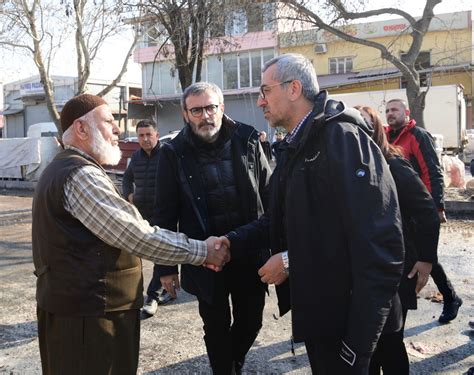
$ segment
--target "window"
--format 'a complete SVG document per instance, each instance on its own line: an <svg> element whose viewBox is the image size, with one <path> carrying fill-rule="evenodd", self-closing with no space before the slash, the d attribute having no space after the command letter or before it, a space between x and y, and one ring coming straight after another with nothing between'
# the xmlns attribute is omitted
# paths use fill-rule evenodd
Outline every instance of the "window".
<svg viewBox="0 0 474 375"><path fill-rule="evenodd" d="M250 5L244 9L236 9L228 13L225 19L225 34L231 36L244 34L248 32L256 32L264 30L273 30L275 27L275 5L270 3L270 4L263 3L261 4L256 4Z"/></svg>
<svg viewBox="0 0 474 375"><path fill-rule="evenodd" d="M353 68L353 57L339 57L335 58L329 58L329 74L342 74L350 72L352 72Z"/></svg>
<svg viewBox="0 0 474 375"><path fill-rule="evenodd" d="M224 90L229 90L254 87L259 87L261 84L261 77L262 67L264 63L274 57L274 48L262 49L264 50L245 51L236 53L217 55L206 55L201 74L202 80L211 82L216 84ZM181 92L178 71L175 67L173 60L151 63L144 64L143 77L145 95L156 95L177 94ZM195 71L193 75L195 78Z"/></svg>
<svg viewBox="0 0 474 375"><path fill-rule="evenodd" d="M273 49L267 49L262 51L263 53L263 62L262 66L268 61L272 59L274 57L274 53Z"/></svg>
<svg viewBox="0 0 474 375"><path fill-rule="evenodd" d="M262 7L263 13L263 30L274 30L276 26L275 22L276 16L276 11L275 4L269 3L265 3L263 4L259 4L260 7Z"/></svg>
<svg viewBox="0 0 474 375"><path fill-rule="evenodd" d="M420 87L426 87L431 86L431 74L429 73L419 73L420 81ZM401 78L401 88L407 88L407 81L403 75Z"/></svg>
<svg viewBox="0 0 474 375"><path fill-rule="evenodd" d="M208 80L214 82L220 86L225 90L253 87L259 87L261 84L261 77L262 67L264 63L274 57L274 48L258 50L247 52L241 52L238 54L225 54L220 56L219 59L215 56L207 56L207 63ZM211 72L217 72L217 63L222 67L222 84L219 83L216 74L212 73L215 80L211 80ZM211 62L215 67L211 70ZM222 63L219 62L221 57Z"/></svg>
<svg viewBox="0 0 474 375"><path fill-rule="evenodd" d="M227 54L223 56L223 90L235 89L239 88L238 87L238 71L237 54Z"/></svg>
<svg viewBox="0 0 474 375"><path fill-rule="evenodd" d="M145 37L145 45L148 46L160 46L167 41L166 34L162 25L153 25L146 30Z"/></svg>
<svg viewBox="0 0 474 375"><path fill-rule="evenodd" d="M415 62L415 68L416 70L420 70L427 69L431 67L431 55L430 51L420 51L420 52ZM400 58L401 56L402 62L407 54L402 52Z"/></svg>
<svg viewBox="0 0 474 375"><path fill-rule="evenodd" d="M231 12L226 18L225 25L225 34L231 36L243 34L247 32L247 18L244 10L236 10Z"/></svg>
<svg viewBox="0 0 474 375"><path fill-rule="evenodd" d="M214 83L220 87L222 87L222 64L220 58L220 56L214 55L210 55L206 57L207 65L207 81ZM205 77L204 66L203 64L202 78L203 77Z"/></svg>
<svg viewBox="0 0 474 375"><path fill-rule="evenodd" d="M161 87L160 94L175 94L175 78L176 72L173 64L169 62L162 62L159 66L159 73L161 80Z"/></svg>
<svg viewBox="0 0 474 375"><path fill-rule="evenodd" d="M239 74L240 88L247 87L251 86L250 85L250 72L249 68L250 66L249 53L245 52L240 54L239 59Z"/></svg>
<svg viewBox="0 0 474 375"><path fill-rule="evenodd" d="M247 31L250 32L254 32L261 31L263 30L264 22L264 10L263 8L258 6L253 6L255 7L251 7L251 9L247 11Z"/></svg>
<svg viewBox="0 0 474 375"><path fill-rule="evenodd" d="M431 68L431 51L421 51L418 56L415 62L415 69L418 71ZM430 85L431 77L429 72L419 72L420 80L420 87L427 87ZM401 80L401 88L406 88L407 84L406 80L402 75ZM402 62L406 54L402 52L400 58L401 56Z"/></svg>
<svg viewBox="0 0 474 375"><path fill-rule="evenodd" d="M252 79L251 86L254 87L258 87L261 85L262 63L262 56L261 51L253 51L249 54L251 55L251 67Z"/></svg>

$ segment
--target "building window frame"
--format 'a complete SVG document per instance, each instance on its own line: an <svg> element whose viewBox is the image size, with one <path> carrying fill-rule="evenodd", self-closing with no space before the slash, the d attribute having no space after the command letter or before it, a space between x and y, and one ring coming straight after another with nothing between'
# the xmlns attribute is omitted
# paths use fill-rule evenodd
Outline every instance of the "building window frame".
<svg viewBox="0 0 474 375"><path fill-rule="evenodd" d="M259 81L257 86L253 84L254 80L253 73L252 57L256 57L255 56L254 52L258 51L259 55L260 68L260 72L265 62L269 60L270 58L265 59L266 54L271 50L274 58L276 56L274 48L265 48L258 50L249 50L243 51L236 53L237 61L237 89L245 89L252 88L261 86ZM248 86L241 86L241 58L245 58L248 62L248 76ZM221 54L217 57L221 63L220 66L220 80L219 87L221 87L223 91L230 90L235 90L232 88L224 88L224 66L223 62L224 58L227 54ZM208 60L206 57L204 67L205 65L205 74L202 75L206 77L207 81L209 76L208 65ZM215 56L217 55L209 55L211 56Z"/></svg>
<svg viewBox="0 0 474 375"><path fill-rule="evenodd" d="M334 57L328 58L328 73L331 74L342 74L349 73L353 71L354 61L354 56L343 56L339 57Z"/></svg>
<svg viewBox="0 0 474 375"><path fill-rule="evenodd" d="M423 51L420 51L415 62L415 69L419 71L420 70L428 69L432 67L432 65L431 60L432 62L431 50L427 50ZM403 56L406 55L406 52L402 51L400 53L400 59L403 59Z"/></svg>
<svg viewBox="0 0 474 375"><path fill-rule="evenodd" d="M230 90L255 88L260 86L262 80L254 79L254 70L253 61L258 55L258 62L259 66L256 70L256 74L260 73L265 62L276 56L275 48L264 48L256 50L249 50L225 54L209 55L204 58L202 74L202 79L208 82L211 75L209 71L209 59L211 56L214 62L212 69L215 69L214 79L218 79L220 82L215 82L224 92ZM157 83L152 86L158 89L154 91L147 88L144 91L157 95L166 95L179 94L183 91L180 89L178 72L176 71L172 80L174 89L173 93L169 92L163 93L163 79L162 75L169 70L171 73L171 69L163 69L161 65L166 61L155 62L154 79ZM228 88L224 87L224 62L225 56L235 55L237 63L237 84L235 88ZM243 86L241 82L242 75L241 68L241 59L244 59L248 65L246 74L248 75L247 80L247 85ZM151 73L151 69L144 69L144 81L148 86ZM170 59L165 62L169 63ZM219 70L217 72L217 65Z"/></svg>

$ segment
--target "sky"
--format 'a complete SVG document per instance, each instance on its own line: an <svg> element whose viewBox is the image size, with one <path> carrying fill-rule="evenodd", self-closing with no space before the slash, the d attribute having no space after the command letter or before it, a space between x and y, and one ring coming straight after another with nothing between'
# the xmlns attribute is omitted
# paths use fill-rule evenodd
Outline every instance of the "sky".
<svg viewBox="0 0 474 375"><path fill-rule="evenodd" d="M132 40L132 35L125 34L110 40L105 44L92 65L91 78L113 80L120 71L124 59ZM22 79L34 75L38 75L38 69L34 64L30 55L25 55L25 53L12 51L0 51L0 61L2 61L2 66L0 70L0 82L6 83ZM77 74L75 49L73 44L69 43L58 52L55 62L51 69L52 75L76 76ZM129 61L127 73L124 80L135 83L141 83L141 72L140 65L133 62L133 56Z"/></svg>
<svg viewBox="0 0 474 375"><path fill-rule="evenodd" d="M96 60L92 66L92 71L91 78L112 80L117 75L120 70L123 59L127 51L127 45L131 39L131 35L123 35L110 41L104 46ZM29 76L38 74L37 68L33 63L32 58L17 52L7 52L0 50L0 60L2 65L0 71L0 82L6 83L29 77ZM56 61L51 70L52 74L57 75L76 76L76 69L75 54L73 45L69 44L64 47L57 55ZM402 9L409 12L412 16L417 16L421 15L426 0L369 0L370 8L389 7L394 7ZM472 10L472 0L443 0L442 3L435 7L435 13L447 13L455 11ZM141 83L141 70L139 64L134 63L131 57L128 67L128 71L123 80L136 83ZM388 17L382 17L377 20L386 19Z"/></svg>

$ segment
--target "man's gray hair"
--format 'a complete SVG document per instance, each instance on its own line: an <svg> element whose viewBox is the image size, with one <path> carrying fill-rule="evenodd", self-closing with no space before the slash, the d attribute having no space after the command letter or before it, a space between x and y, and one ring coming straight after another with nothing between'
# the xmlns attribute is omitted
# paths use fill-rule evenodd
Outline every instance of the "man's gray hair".
<svg viewBox="0 0 474 375"><path fill-rule="evenodd" d="M211 91L218 95L219 100L219 104L223 104L224 100L223 94L220 88L216 84L209 82L197 82L187 87L184 91L181 99L181 103L182 109L186 109L186 99L191 95L199 95L207 91Z"/></svg>
<svg viewBox="0 0 474 375"><path fill-rule="evenodd" d="M63 132L62 137L62 142L64 145L68 145L72 143L73 139L73 126L69 126L67 130Z"/></svg>
<svg viewBox="0 0 474 375"><path fill-rule="evenodd" d="M283 54L272 59L265 63L262 71L265 72L270 66L274 65L276 66L276 70L272 78L277 81L282 82L294 80L299 80L302 85L302 92L304 97L309 101L313 102L319 92L319 86L316 73L313 64L304 56L300 54Z"/></svg>
<svg viewBox="0 0 474 375"><path fill-rule="evenodd" d="M74 131L72 126L69 126L67 130L62 134L62 141L64 145L67 145L73 143ZM84 115L77 120L81 120L85 122L90 126L92 126L96 127L95 119L93 113L95 109L94 107L94 110L90 111Z"/></svg>

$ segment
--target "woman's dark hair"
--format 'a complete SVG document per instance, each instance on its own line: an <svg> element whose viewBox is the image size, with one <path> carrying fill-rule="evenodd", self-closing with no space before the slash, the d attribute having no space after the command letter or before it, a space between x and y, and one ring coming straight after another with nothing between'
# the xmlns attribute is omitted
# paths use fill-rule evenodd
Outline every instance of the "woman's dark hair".
<svg viewBox="0 0 474 375"><path fill-rule="evenodd" d="M385 159L388 160L397 156L403 157L402 147L390 144L385 133L381 118L380 117L376 110L371 107L367 106L358 105L353 107L362 112L362 111L366 113L370 117L371 123L367 124L374 129L374 134L373 132L372 138L379 147L380 148Z"/></svg>

